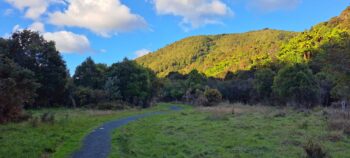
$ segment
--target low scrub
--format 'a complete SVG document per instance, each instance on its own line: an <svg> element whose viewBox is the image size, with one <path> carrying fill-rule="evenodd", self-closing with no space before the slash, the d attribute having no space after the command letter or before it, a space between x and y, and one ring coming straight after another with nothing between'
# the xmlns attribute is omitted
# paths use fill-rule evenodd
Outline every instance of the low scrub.
<svg viewBox="0 0 350 158"><path fill-rule="evenodd" d="M327 158L329 157L327 153L320 144L315 142L311 140L309 140L303 147L306 153L307 157L308 158Z"/></svg>

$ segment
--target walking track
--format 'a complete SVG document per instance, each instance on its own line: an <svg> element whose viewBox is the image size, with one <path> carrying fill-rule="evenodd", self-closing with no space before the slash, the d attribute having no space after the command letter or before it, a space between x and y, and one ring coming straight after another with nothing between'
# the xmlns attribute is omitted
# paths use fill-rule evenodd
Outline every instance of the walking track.
<svg viewBox="0 0 350 158"><path fill-rule="evenodd" d="M155 115L165 114L170 112L171 111L177 111L183 109L177 106L171 106L169 109L170 111L167 111L152 112L136 115L120 119L112 121L106 123L94 130L88 135L84 139L82 148L80 149L71 156L74 158L107 158L110 152L111 148L111 135L114 130L133 121L143 118Z"/></svg>

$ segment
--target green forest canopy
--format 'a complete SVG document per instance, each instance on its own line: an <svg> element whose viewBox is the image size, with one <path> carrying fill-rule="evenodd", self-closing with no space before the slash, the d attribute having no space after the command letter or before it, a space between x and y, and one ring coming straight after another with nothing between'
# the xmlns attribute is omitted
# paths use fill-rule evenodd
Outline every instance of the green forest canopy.
<svg viewBox="0 0 350 158"><path fill-rule="evenodd" d="M178 72L186 74L195 69L209 77L215 77L224 78L228 72L236 72L240 70L250 70L282 63L308 63L311 61L325 62L321 64L331 64L325 60L328 53L328 58L332 58L332 54L328 50L341 41L345 41L350 31L350 6L339 16L333 18L326 22L321 23L304 32L292 32L267 29L239 34L228 34L204 36L199 36L189 37L169 45L145 56L135 60L142 65L150 68L156 72L158 76L163 77L167 75L171 72ZM348 54L340 53L344 57L348 57ZM349 63L348 59L345 63Z"/></svg>

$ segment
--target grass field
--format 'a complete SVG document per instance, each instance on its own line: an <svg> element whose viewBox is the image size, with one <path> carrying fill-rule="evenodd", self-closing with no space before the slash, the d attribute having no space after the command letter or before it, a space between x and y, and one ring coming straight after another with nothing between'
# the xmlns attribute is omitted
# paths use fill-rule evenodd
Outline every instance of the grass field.
<svg viewBox="0 0 350 158"><path fill-rule="evenodd" d="M279 109L272 107L254 106L228 105L211 108L189 108L180 112L170 114L147 118L137 122L129 124L116 131L113 136L113 149L110 157L115 158L128 158L141 157L145 158L168 157L180 158L184 157L199 158L229 158L256 157L273 158L277 157L286 158L307 157L303 147L308 144L319 144L323 151L327 152L328 156L340 158L350 157L350 138L341 130L337 128L337 124L331 124L327 109L317 108L311 111L298 111L290 109ZM339 119L334 121L339 123Z"/></svg>
<svg viewBox="0 0 350 158"><path fill-rule="evenodd" d="M223 105L215 107L200 108L181 105L184 109L181 111L148 117L122 127L114 132L113 139L111 158L129 158L140 157L144 158L173 157L209 158L262 157L270 158L279 157L306 157L304 147L310 140L321 147L329 156L343 158L350 157L350 140L349 133L343 129L346 123L350 123L349 119L334 119L333 116L341 116L337 113L332 115L332 110L317 108L311 111L299 111L288 108L280 109L274 107L256 106L245 106L236 104L234 105ZM151 108L142 110L132 109L124 111L101 111L77 109L50 109L30 111L34 117L41 116L45 113L50 112L55 114L55 122L29 121L25 122L0 125L0 158L6 158L13 157L18 158L59 157L67 157L80 146L84 136L104 122L140 113L165 110L172 104L163 104Z"/></svg>
<svg viewBox="0 0 350 158"><path fill-rule="evenodd" d="M52 123L50 122L44 123L40 121L33 121L33 119L22 123L13 123L4 125L0 125L0 158L29 158L52 157L68 157L74 151L80 147L82 139L93 129L97 127L102 123L111 120L143 112L164 110L168 107L165 106L159 106L142 110L132 109L125 111L101 111L77 109L76 110L70 109L49 109L28 111L34 116L38 116L39 117L48 112L53 113L55 117L55 121Z"/></svg>

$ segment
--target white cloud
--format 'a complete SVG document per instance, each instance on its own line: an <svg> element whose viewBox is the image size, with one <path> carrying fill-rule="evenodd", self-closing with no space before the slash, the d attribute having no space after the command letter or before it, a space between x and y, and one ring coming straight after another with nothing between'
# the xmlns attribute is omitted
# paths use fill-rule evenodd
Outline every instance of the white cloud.
<svg viewBox="0 0 350 158"><path fill-rule="evenodd" d="M65 53L82 53L91 51L90 44L90 43L87 37L83 35L75 34L71 32L65 31L61 31L57 32L47 32L43 34L43 35L46 40L50 40L55 42L56 43L56 47L60 52Z"/></svg>
<svg viewBox="0 0 350 158"><path fill-rule="evenodd" d="M136 56L139 57L149 54L151 51L147 49L140 49L142 50L137 50L135 53Z"/></svg>
<svg viewBox="0 0 350 158"><path fill-rule="evenodd" d="M81 53L92 52L92 48L91 48L89 39L84 35L75 34L75 33L67 31L49 32L45 32L45 27L43 23L39 22L35 22L32 24L27 28L28 30L37 31L42 34L45 39L49 41L54 41L56 45L56 48L62 53ZM12 32L20 31L25 30L18 24L13 27ZM6 34L2 36L5 38L10 36L8 35L10 34Z"/></svg>
<svg viewBox="0 0 350 158"><path fill-rule="evenodd" d="M35 22L29 26L28 29L32 30L33 31L37 31L42 33L45 32L45 27L43 23L39 22Z"/></svg>
<svg viewBox="0 0 350 158"><path fill-rule="evenodd" d="M163 15L171 15L178 16L182 17L182 21L180 24L185 28L196 28L202 25L220 23L220 18L230 16L234 14L229 7L224 3L219 0L153 0L154 5L155 3L155 8L158 14Z"/></svg>
<svg viewBox="0 0 350 158"><path fill-rule="evenodd" d="M125 5L124 5L118 0L70 0L68 8L63 12L55 12L49 15L49 20L52 24L60 26L68 26L84 28L88 29L100 35L105 36L111 36L110 33L115 34L120 32L124 32L146 27L146 22L141 16L131 13L130 9Z"/></svg>
<svg viewBox="0 0 350 158"><path fill-rule="evenodd" d="M45 13L49 5L53 3L65 3L64 0L4 0L16 8L22 11L25 11L25 17L32 19L38 19L41 15Z"/></svg>
<svg viewBox="0 0 350 158"><path fill-rule="evenodd" d="M292 9L299 5L300 4L302 0L250 0L250 2L248 4L249 7L253 9L257 9L261 11L274 11L284 9Z"/></svg>
<svg viewBox="0 0 350 158"><path fill-rule="evenodd" d="M14 32L24 30L19 26L21 25L16 24L18 25L16 25L12 28L12 32Z"/></svg>

